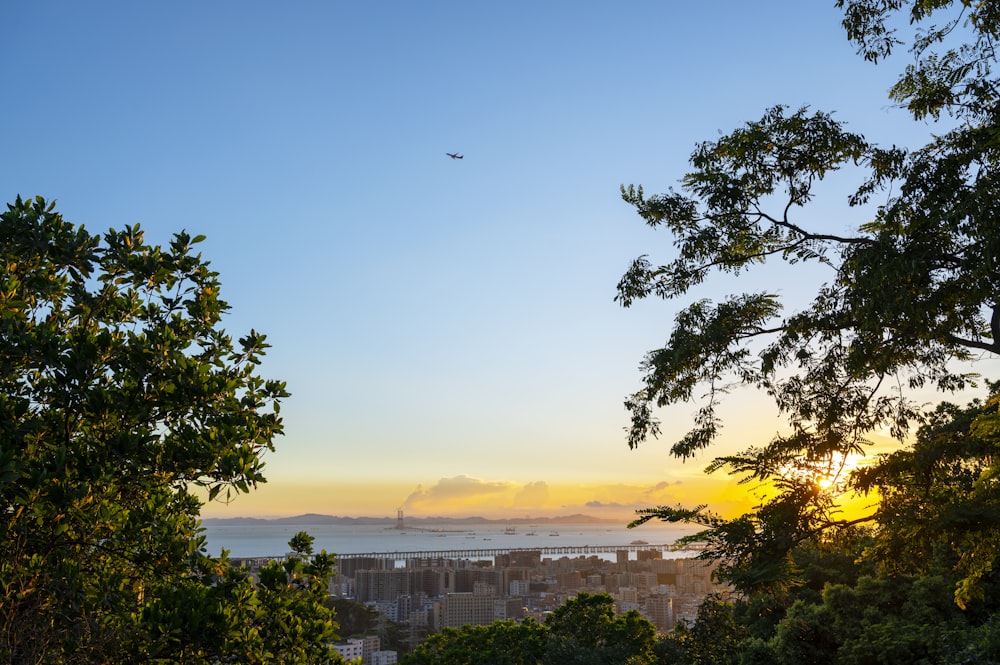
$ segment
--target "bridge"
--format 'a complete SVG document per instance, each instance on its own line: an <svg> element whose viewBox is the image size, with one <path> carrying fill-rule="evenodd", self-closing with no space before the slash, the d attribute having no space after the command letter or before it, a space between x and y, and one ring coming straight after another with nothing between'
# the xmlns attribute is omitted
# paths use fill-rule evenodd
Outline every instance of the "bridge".
<svg viewBox="0 0 1000 665"><path fill-rule="evenodd" d="M600 545L498 548L409 551L355 553L336 553L336 558L341 561L348 559L361 558L391 559L398 560L430 558L455 559L487 559L502 555L523 552L539 552L543 557L550 556L606 554L621 551L635 552L640 551L657 550L661 552L698 551L703 548L692 546L679 547L675 544L639 544L632 543L625 545Z"/></svg>

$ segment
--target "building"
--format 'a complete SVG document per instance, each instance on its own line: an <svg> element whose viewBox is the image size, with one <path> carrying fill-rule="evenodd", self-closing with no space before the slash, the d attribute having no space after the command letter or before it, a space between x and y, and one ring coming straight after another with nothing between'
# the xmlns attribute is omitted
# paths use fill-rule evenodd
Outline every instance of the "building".
<svg viewBox="0 0 1000 665"><path fill-rule="evenodd" d="M360 639L350 639L345 642L337 642L331 646L342 656L344 660L350 661L363 659L364 651L364 640Z"/></svg>
<svg viewBox="0 0 1000 665"><path fill-rule="evenodd" d="M673 598L665 595L650 595L646 600L645 610L644 614L660 631L665 632L673 628L675 621L673 605Z"/></svg>
<svg viewBox="0 0 1000 665"><path fill-rule="evenodd" d="M499 619L506 619L506 605L504 599L498 598L496 594L495 587L481 582L477 582L472 592L458 592L445 594L441 608L440 627L460 627L466 625L488 625Z"/></svg>
<svg viewBox="0 0 1000 665"><path fill-rule="evenodd" d="M396 651L377 651L372 654L372 660L369 662L365 661L365 665L395 665L398 661L398 655Z"/></svg>
<svg viewBox="0 0 1000 665"><path fill-rule="evenodd" d="M637 550L638 560L626 560L627 551L613 550L611 560L593 556L542 558L537 550L517 551L495 556L495 561L448 558L437 555L406 559L404 567L396 568L392 559L373 557L356 558L357 562L344 561L343 572L352 571L352 576L342 575L338 588L404 626L409 631L407 640L412 647L440 628L468 625L486 625L503 619L520 619L529 614L539 619L581 591L596 592L607 591L614 595L618 614L638 608L659 630L668 630L680 621L691 621L706 594L728 589L713 580L714 563L704 560L663 557L659 549ZM368 648L368 660L374 659L375 648Z"/></svg>
<svg viewBox="0 0 1000 665"><path fill-rule="evenodd" d="M335 650L347 661L354 661L359 660L365 665L393 665L398 662L398 654L394 651L380 650L380 639L376 636L367 636L363 638L355 638L332 645Z"/></svg>

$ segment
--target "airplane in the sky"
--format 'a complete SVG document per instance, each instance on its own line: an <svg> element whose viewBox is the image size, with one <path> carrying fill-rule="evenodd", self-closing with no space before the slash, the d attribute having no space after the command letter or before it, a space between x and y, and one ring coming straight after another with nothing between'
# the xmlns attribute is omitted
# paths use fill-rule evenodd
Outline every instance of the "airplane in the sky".
<svg viewBox="0 0 1000 665"><path fill-rule="evenodd" d="M464 155L456 153L447 153L445 154L453 159L463 159Z"/></svg>

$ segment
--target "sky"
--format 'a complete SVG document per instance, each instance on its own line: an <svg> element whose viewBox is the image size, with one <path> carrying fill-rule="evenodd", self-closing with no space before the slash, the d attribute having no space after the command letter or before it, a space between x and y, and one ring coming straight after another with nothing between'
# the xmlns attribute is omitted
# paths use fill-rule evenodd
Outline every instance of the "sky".
<svg viewBox="0 0 1000 665"><path fill-rule="evenodd" d="M182 229L207 236L200 250L222 277L223 297L232 307L223 324L235 337L256 328L272 343L261 374L286 381L292 396L282 404L285 432L267 458L268 483L231 503L205 505L204 516L353 515L452 515L521 516L583 513L627 521L638 506L706 502L725 512L754 504L753 491L701 472L712 456L771 436L784 424L761 396L741 392L728 402L720 447L685 464L668 457L669 444L684 433L696 406L682 404L665 411L662 439L628 450L623 398L640 387L642 354L664 343L680 303L651 300L624 310L614 302L616 284L635 256L670 260L671 238L649 229L619 195L620 184L642 184L647 192L665 191L683 177L693 146L759 117L774 103L833 112L852 129L884 144L919 145L933 130L892 107L886 93L899 67L865 64L845 39L834 3L785 0L694 2L342 2L338 1L96 2L9 2L0 11L0 71L6 84L0 195L53 198L64 217L95 231L139 222L156 243ZM831 196L803 212L811 227L841 232L867 221ZM794 299L798 279L764 271L760 282ZM750 284L710 281L703 295L718 298Z"/></svg>

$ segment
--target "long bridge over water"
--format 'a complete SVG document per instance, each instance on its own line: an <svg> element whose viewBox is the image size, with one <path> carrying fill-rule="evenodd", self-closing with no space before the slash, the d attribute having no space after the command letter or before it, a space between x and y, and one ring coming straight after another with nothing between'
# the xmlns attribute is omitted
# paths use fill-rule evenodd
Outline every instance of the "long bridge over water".
<svg viewBox="0 0 1000 665"><path fill-rule="evenodd" d="M432 558L455 559L486 559L501 555L519 552L538 552L543 556L606 554L621 551L632 552L654 550L662 552L699 551L701 548L691 546L679 547L675 544L645 544L630 543L626 545L597 545L530 547L504 547L480 549L461 549L355 553L336 553L337 560L360 558L375 558L400 560Z"/></svg>

